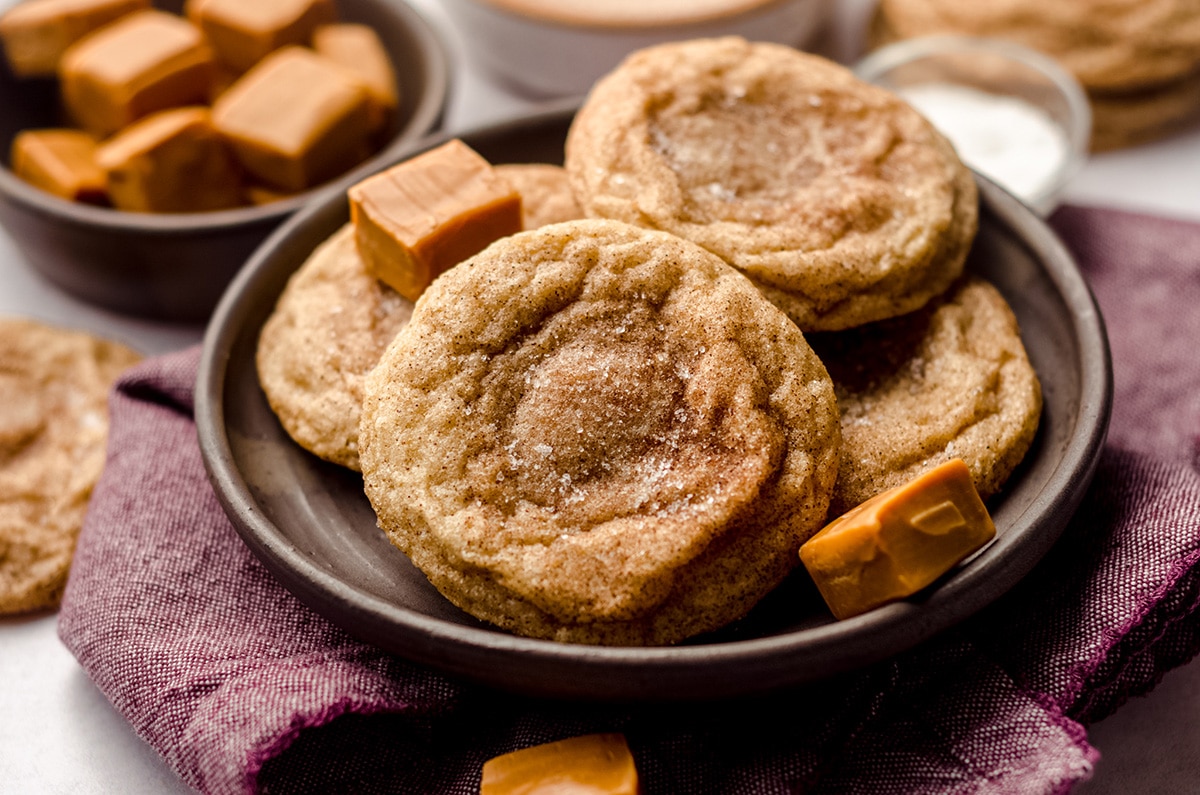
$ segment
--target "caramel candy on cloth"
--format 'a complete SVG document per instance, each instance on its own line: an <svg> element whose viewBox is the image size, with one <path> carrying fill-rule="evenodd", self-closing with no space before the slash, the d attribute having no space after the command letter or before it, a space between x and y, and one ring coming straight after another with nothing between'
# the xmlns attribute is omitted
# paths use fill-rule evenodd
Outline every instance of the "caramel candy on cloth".
<svg viewBox="0 0 1200 795"><path fill-rule="evenodd" d="M978 201L973 177L944 136L899 97L856 78L849 70L823 58L780 45L725 37L668 43L634 52L595 85L569 128L565 163L575 196L589 217L605 217L671 232L706 247L746 274L805 331L842 329L915 310L947 288L961 272L978 224Z"/></svg>
<svg viewBox="0 0 1200 795"><path fill-rule="evenodd" d="M508 182L501 178L486 160L457 138L412 158L354 185L348 192L358 250L371 274L414 302L438 275L479 251L494 240L522 229L521 199Z"/></svg>
<svg viewBox="0 0 1200 795"><path fill-rule="evenodd" d="M212 51L197 28L179 17L155 10L144 10L126 16L72 46L62 58L60 76L64 101L71 116L83 128L102 138L157 110L204 102L208 99L214 66Z"/></svg>
<svg viewBox="0 0 1200 795"><path fill-rule="evenodd" d="M833 383L798 329L745 278L708 251L672 235L605 219L558 223L502 238L434 281L365 382L359 445L365 489L383 530L448 599L472 615L519 634L568 642L619 645L670 644L725 625L743 616L799 564L798 548L824 521L836 473L840 435Z"/></svg>
<svg viewBox="0 0 1200 795"><path fill-rule="evenodd" d="M332 0L189 0L185 8L187 17L204 31L221 61L238 72L246 71L270 53L284 46L309 44L314 30L318 25L334 21L335 11Z"/></svg>
<svg viewBox="0 0 1200 795"><path fill-rule="evenodd" d="M51 77L57 74L62 56L71 45L93 31L133 11L150 8L150 0L24 0L0 16L0 39L13 74L19 77Z"/></svg>
<svg viewBox="0 0 1200 795"><path fill-rule="evenodd" d="M97 163L106 172L110 195L115 206L122 210L148 212L200 212L231 208L241 205L243 196L239 170L225 142L212 126L208 109L203 107L187 107L162 111L145 118L105 142L98 150Z"/></svg>
<svg viewBox="0 0 1200 795"><path fill-rule="evenodd" d="M351 73L304 47L292 46L272 53L225 91L213 104L213 124L231 143L237 157L247 171L270 186L291 191L303 190L340 174L364 159L370 150L370 98L365 84Z"/></svg>
<svg viewBox="0 0 1200 795"><path fill-rule="evenodd" d="M572 795L640 795L641 791L634 758L623 735L612 733L582 735L520 749L492 758L483 764L479 795Z"/></svg>
<svg viewBox="0 0 1200 795"><path fill-rule="evenodd" d="M56 607L61 596L91 492L104 466L108 427L107 392L119 373L141 357L121 344L26 319L0 318L0 604L0 615Z"/></svg>
<svg viewBox="0 0 1200 795"><path fill-rule="evenodd" d="M107 204L109 200L105 173L96 163L97 141L87 133L72 129L25 130L14 137L11 155L12 170L18 177L52 194L68 200L94 204Z"/></svg>
<svg viewBox="0 0 1200 795"><path fill-rule="evenodd" d="M363 24L341 23L319 26L312 35L312 46L317 53L350 70L363 80L368 89L372 107L372 128L376 131L385 130L394 117L399 104L399 91L393 65L381 40L373 29Z"/></svg>
<svg viewBox="0 0 1200 795"><path fill-rule="evenodd" d="M843 619L919 592L995 537L995 526L972 481L970 470L961 459L951 459L909 481L875 496L834 520L801 547L800 557L836 618Z"/></svg>

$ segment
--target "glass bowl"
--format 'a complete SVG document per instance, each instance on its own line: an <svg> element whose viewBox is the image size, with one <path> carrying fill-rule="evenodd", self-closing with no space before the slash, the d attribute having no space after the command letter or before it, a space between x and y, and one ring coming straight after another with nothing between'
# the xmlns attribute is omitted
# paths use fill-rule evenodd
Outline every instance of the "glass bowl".
<svg viewBox="0 0 1200 795"><path fill-rule="evenodd" d="M854 67L859 77L897 93L921 112L952 142L964 162L1003 187L1044 217L1060 203L1069 181L1086 161L1091 131L1091 110L1085 91L1075 78L1049 57L1024 46L1000 39L949 35L914 38L890 44L868 55Z"/></svg>

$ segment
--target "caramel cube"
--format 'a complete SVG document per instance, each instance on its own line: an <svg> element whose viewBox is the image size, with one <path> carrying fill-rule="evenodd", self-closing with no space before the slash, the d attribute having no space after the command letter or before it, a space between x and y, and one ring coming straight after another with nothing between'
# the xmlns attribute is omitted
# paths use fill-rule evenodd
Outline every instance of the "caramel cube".
<svg viewBox="0 0 1200 795"><path fill-rule="evenodd" d="M105 137L158 110L205 102L208 96L214 68L212 52L198 29L180 17L154 10L145 10L128 15L78 42L67 50L60 65L63 97L69 112L79 125L98 137Z"/></svg>
<svg viewBox="0 0 1200 795"><path fill-rule="evenodd" d="M288 47L271 54L223 93L213 106L213 121L219 131L228 138L244 168L258 179L277 189L300 191L338 175L364 159L370 148L370 114L368 93L364 84L350 73L304 47Z"/></svg>
<svg viewBox="0 0 1200 795"><path fill-rule="evenodd" d="M320 26L313 32L312 45L317 53L357 74L366 84L371 99L372 111L372 127L375 131L384 129L396 112L399 100L399 92L393 65L381 40L372 28L361 24L342 23Z"/></svg>
<svg viewBox="0 0 1200 795"><path fill-rule="evenodd" d="M991 518L974 485L965 462L955 458L902 485L879 494L831 522L801 547L800 557L836 618L846 618L914 594L934 581L996 536Z"/></svg>
<svg viewBox="0 0 1200 795"><path fill-rule="evenodd" d="M96 164L97 141L86 133L71 129L24 130L14 138L11 154L12 169L17 176L45 191L68 200L103 205L108 203L105 172Z"/></svg>
<svg viewBox="0 0 1200 795"><path fill-rule="evenodd" d="M499 175L485 159L461 141L456 139L355 184L348 192L358 251L370 273L408 299L415 300L437 276L500 238L522 230L520 195Z"/></svg>
<svg viewBox="0 0 1200 795"><path fill-rule="evenodd" d="M203 107L186 107L162 111L139 121L103 144L97 154L97 163L106 171L109 190L114 205L123 210L147 212L200 212L231 208L243 204L240 172L225 142L212 126L208 109Z"/></svg>
<svg viewBox="0 0 1200 795"><path fill-rule="evenodd" d="M640 795L640 787L635 761L625 739L620 733L584 735L530 747L492 758L483 764L480 795L530 795L534 793L588 793L592 795Z"/></svg>
<svg viewBox="0 0 1200 795"><path fill-rule="evenodd" d="M7 11L0 19L0 36L12 73L18 77L51 77L57 74L61 58L68 48L86 35L127 14L150 7L150 0L25 0Z"/></svg>
<svg viewBox="0 0 1200 795"><path fill-rule="evenodd" d="M185 9L188 18L202 29L211 42L219 60L238 72L246 71L270 53L284 46L309 44L316 26L335 20L335 10L332 0L189 0Z"/></svg>

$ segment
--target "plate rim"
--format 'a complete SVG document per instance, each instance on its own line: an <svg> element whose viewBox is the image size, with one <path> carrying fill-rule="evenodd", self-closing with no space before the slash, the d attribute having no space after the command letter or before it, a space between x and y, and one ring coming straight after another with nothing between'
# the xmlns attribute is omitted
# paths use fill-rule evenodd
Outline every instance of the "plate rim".
<svg viewBox="0 0 1200 795"><path fill-rule="evenodd" d="M846 620L771 636L664 647L617 647L570 644L510 635L498 629L455 624L382 599L320 568L288 543L287 536L260 512L236 464L225 430L224 396L230 347L244 329L231 321L241 308L255 304L250 288L281 243L315 217L331 212L344 195L326 195L292 217L261 245L228 286L206 329L196 383L195 417L203 462L216 495L241 538L287 590L335 625L382 650L443 671L511 691L580 699L701 699L746 695L809 682L893 656L962 621L1005 593L1032 569L1058 539L1093 477L1107 433L1113 394L1111 354L1100 308L1076 261L1054 231L1030 209L994 183L976 173L982 213L991 213L1028 249L1071 312L1071 324L1079 344L1081 400L1059 464L1016 521L1036 512L1027 531L1000 537L987 549L988 565L963 568L920 603L898 602ZM426 136L396 158L400 161L450 139L501 135L554 122L567 122L579 103L574 98L506 121ZM736 666L737 679L713 688L712 674L696 668ZM328 614L331 608L356 616L354 628ZM542 682L521 681L524 669L539 671ZM990 587L977 586L985 575Z"/></svg>

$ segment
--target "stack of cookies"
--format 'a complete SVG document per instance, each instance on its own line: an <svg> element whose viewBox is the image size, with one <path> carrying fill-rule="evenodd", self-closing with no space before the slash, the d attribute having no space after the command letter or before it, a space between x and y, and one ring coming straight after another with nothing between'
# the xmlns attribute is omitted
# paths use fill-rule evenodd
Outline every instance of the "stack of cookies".
<svg viewBox="0 0 1200 795"><path fill-rule="evenodd" d="M881 0L871 27L869 44L877 46L901 39L938 34L959 34L1008 38L1049 54L1075 75L1087 91L1093 107L1093 149L1102 150L1139 144L1164 136L1200 117L1200 0L1082 0L1055 3L1042 0L1008 0L1002 3L964 3L951 0Z"/></svg>
<svg viewBox="0 0 1200 795"><path fill-rule="evenodd" d="M730 38L671 43L634 53L595 86L568 131L564 166L497 166L524 200L525 230L501 237L436 278L413 303L371 277L350 226L335 234L291 280L260 338L257 367L270 403L293 438L323 458L360 470L380 527L448 599L474 616L519 634L568 642L629 645L670 644L716 629L743 616L799 564L798 550L830 517L950 459L961 458L983 497L997 493L1027 451L1037 429L1042 397L1012 312L996 289L964 268L979 223L975 180L946 140L905 102L828 61L787 47Z"/></svg>

